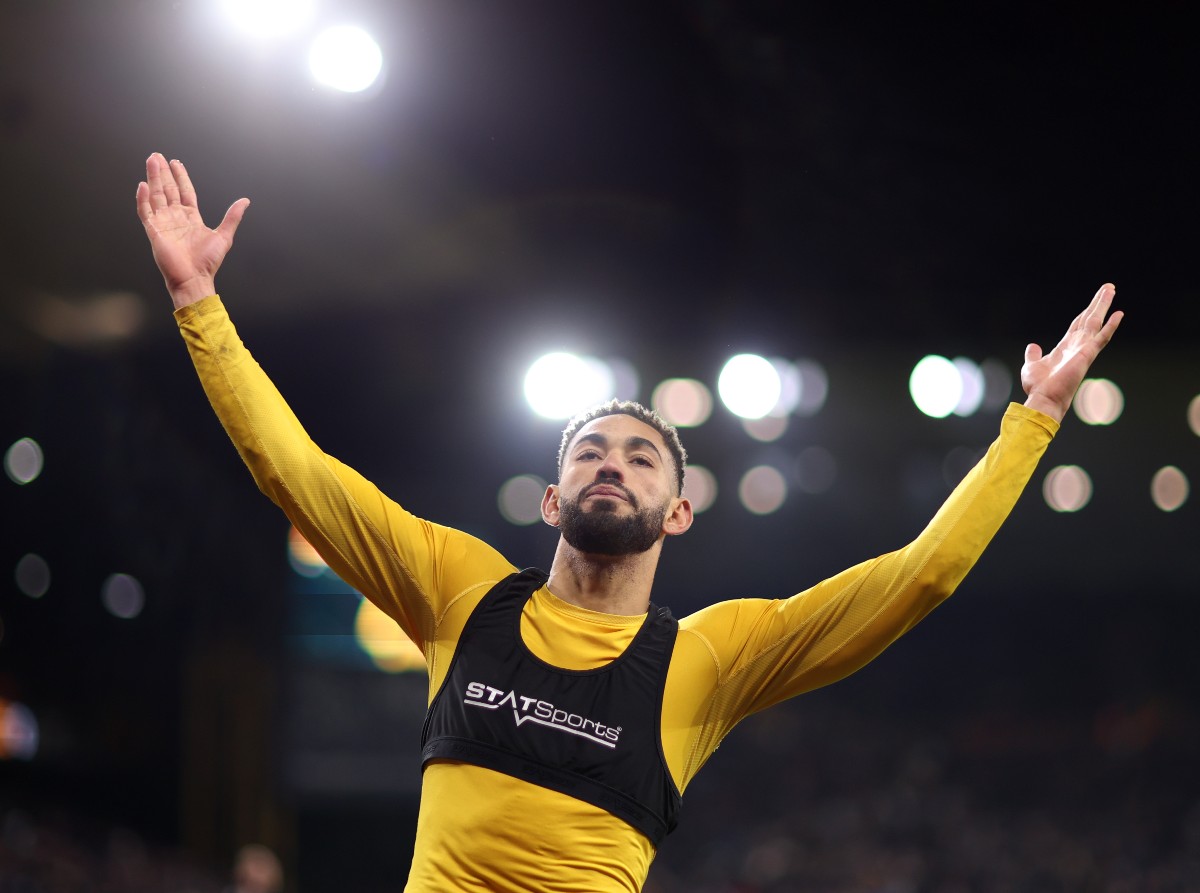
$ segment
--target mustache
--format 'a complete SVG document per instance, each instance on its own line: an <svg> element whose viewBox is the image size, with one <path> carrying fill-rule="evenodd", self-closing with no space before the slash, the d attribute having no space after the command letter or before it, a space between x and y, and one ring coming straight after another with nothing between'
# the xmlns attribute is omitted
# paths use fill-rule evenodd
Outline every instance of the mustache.
<svg viewBox="0 0 1200 893"><path fill-rule="evenodd" d="M580 493L579 500L581 501L587 497L593 490L599 487L604 487L618 490L635 509L639 506L637 499L625 485L616 481L607 481L601 480L589 485Z"/></svg>

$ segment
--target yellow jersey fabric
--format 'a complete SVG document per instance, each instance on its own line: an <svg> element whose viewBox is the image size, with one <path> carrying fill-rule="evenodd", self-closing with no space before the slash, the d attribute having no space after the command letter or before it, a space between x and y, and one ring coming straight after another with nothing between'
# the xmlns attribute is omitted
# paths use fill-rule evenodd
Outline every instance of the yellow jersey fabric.
<svg viewBox="0 0 1200 893"><path fill-rule="evenodd" d="M1010 512L1059 426L1053 419L1014 403L1002 419L1000 435L913 543L865 562L783 600L737 599L720 602L682 619L664 690L661 736L667 766L681 793L737 721L759 710L841 678L865 665L954 591ZM494 584L517 568L493 548L471 535L415 517L350 468L325 453L312 441L273 384L244 347L217 295L176 311L177 321L212 407L259 485L341 577L388 614L423 651L429 669L430 701L444 678L461 631L476 605ZM425 769L413 861L406 891L413 893L460 891L640 891L655 853L651 843L628 824L593 805L481 767L442 760ZM543 586L525 605L520 632L531 652L552 665L575 670L599 667L621 655L646 617L602 614L565 603Z"/></svg>

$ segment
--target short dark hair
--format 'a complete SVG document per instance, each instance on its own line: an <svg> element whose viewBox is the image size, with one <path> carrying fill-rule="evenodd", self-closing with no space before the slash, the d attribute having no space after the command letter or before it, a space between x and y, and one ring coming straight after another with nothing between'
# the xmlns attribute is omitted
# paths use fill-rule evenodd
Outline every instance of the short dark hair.
<svg viewBox="0 0 1200 893"><path fill-rule="evenodd" d="M675 427L666 422L657 412L634 401L613 399L572 417L563 432L558 453L557 465L560 478L567 450L571 442L580 429L597 418L619 414L628 415L654 428L662 437L674 461L677 495L682 495L687 455Z"/></svg>

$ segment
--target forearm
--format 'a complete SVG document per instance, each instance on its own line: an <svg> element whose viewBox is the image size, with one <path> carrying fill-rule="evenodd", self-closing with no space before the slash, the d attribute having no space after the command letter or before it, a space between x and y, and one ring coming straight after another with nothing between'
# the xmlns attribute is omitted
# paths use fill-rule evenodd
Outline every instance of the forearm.
<svg viewBox="0 0 1200 893"><path fill-rule="evenodd" d="M723 619L729 634L713 633L721 623L705 623L726 668L725 681L742 690L737 698L748 714L792 695L830 683L859 669L912 627L952 593L979 558L1016 503L1057 428L1053 420L1016 405L1005 414L1001 434L984 457L951 494L929 525L908 546L852 568L791 598L772 602L741 601L739 610Z"/></svg>
<svg viewBox="0 0 1200 893"><path fill-rule="evenodd" d="M275 502L338 574L395 618L410 636L425 642L433 633L433 594L439 534L434 527L407 514L362 477L318 448L255 360L244 347L217 297L213 296L180 309L175 316L210 403L262 492Z"/></svg>

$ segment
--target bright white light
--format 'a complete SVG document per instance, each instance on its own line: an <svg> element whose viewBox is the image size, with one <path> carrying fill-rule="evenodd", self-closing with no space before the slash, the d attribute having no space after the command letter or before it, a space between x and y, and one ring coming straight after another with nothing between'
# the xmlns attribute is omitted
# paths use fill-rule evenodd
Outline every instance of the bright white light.
<svg viewBox="0 0 1200 893"><path fill-rule="evenodd" d="M26 595L32 598L40 598L49 590L51 579L50 569L47 562L39 555L32 553L28 553L19 560L16 566L14 576L18 588Z"/></svg>
<svg viewBox="0 0 1200 893"><path fill-rule="evenodd" d="M771 466L764 465L752 468L743 476L739 485L739 497L744 507L750 512L760 515L770 514L781 507L787 496L787 484L782 474Z"/></svg>
<svg viewBox="0 0 1200 893"><path fill-rule="evenodd" d="M961 394L953 410L954 414L965 418L975 413L982 402L985 391L985 382L984 375L979 366L969 359L964 357L958 357L952 361L959 374L961 385Z"/></svg>
<svg viewBox="0 0 1200 893"><path fill-rule="evenodd" d="M1165 466L1153 476L1151 488L1152 498L1156 507L1165 512L1175 511L1185 503L1189 494L1189 483L1187 478L1181 470L1173 466Z"/></svg>
<svg viewBox="0 0 1200 893"><path fill-rule="evenodd" d="M524 379L524 391L527 402L537 414L549 419L567 419L610 398L614 388L613 375L605 364L596 359L563 352L556 352L542 356L531 365Z"/></svg>
<svg viewBox="0 0 1200 893"><path fill-rule="evenodd" d="M294 33L311 20L315 10L315 0L221 0L220 6L227 19L237 30L251 37L263 39L274 39Z"/></svg>
<svg viewBox="0 0 1200 893"><path fill-rule="evenodd" d="M104 605L114 616L124 619L131 619L137 617L143 609L145 600L143 587L137 579L127 574L117 573L108 577L103 584L101 598Z"/></svg>
<svg viewBox="0 0 1200 893"><path fill-rule="evenodd" d="M361 28L346 25L330 28L323 32L313 41L309 56L310 71L315 80L334 89L349 93L358 93L372 86L381 73L383 65L382 51L374 39Z"/></svg>
<svg viewBox="0 0 1200 893"><path fill-rule="evenodd" d="M713 403L711 393L703 383L693 379L675 378L663 381L655 389L651 397L651 404L667 422L678 427L694 427L703 424L710 416Z"/></svg>
<svg viewBox="0 0 1200 893"><path fill-rule="evenodd" d="M1058 466L1048 471L1043 484L1043 496L1049 507L1058 512L1075 512L1085 507L1090 500L1093 490L1091 479L1083 469L1077 466Z"/></svg>
<svg viewBox="0 0 1200 893"><path fill-rule="evenodd" d="M726 363L719 376L718 383L718 392L723 402L730 411L743 418L760 418L771 412L778 402L782 388L778 372L773 364L761 356L750 354L741 354L733 357Z"/></svg>
<svg viewBox="0 0 1200 893"><path fill-rule="evenodd" d="M541 520L541 502L547 487L546 482L536 475L526 474L512 477L501 486L498 495L498 506L504 518L515 525L526 526Z"/></svg>
<svg viewBox="0 0 1200 893"><path fill-rule="evenodd" d="M943 418L952 413L962 397L963 386L961 374L954 363L942 356L928 355L918 362L910 375L909 387L911 396L918 409L928 417Z"/></svg>
<svg viewBox="0 0 1200 893"><path fill-rule="evenodd" d="M1124 409L1124 397L1119 387L1114 383L1106 379L1086 379L1081 384L1074 398L1073 408L1077 416L1085 423L1091 425L1110 425L1119 418Z"/></svg>
<svg viewBox="0 0 1200 893"><path fill-rule="evenodd" d="M693 514L699 514L705 511L713 505L717 496L718 488L715 476L706 467L689 464L685 469L683 495L687 497L693 509Z"/></svg>
<svg viewBox="0 0 1200 893"><path fill-rule="evenodd" d="M5 456L5 470L9 477L15 482L23 485L31 482L39 476L43 468L44 462L43 453L38 443L31 438L26 437L18 440L10 446Z"/></svg>

